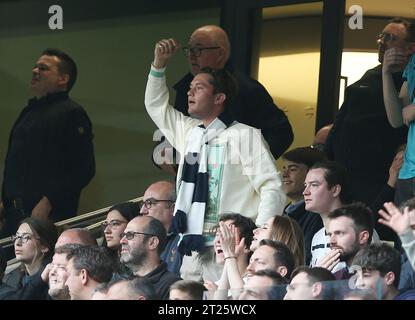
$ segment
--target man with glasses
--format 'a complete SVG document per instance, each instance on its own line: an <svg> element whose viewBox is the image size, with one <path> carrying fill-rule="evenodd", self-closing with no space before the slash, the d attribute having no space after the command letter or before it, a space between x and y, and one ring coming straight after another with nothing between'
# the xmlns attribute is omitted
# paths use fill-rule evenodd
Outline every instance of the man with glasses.
<svg viewBox="0 0 415 320"><path fill-rule="evenodd" d="M415 22L412 22L407 28L406 38L397 38L389 40L404 43L399 47L394 47L386 50L382 71L383 77L383 84L385 104L387 114L389 122L394 128L409 127L407 139L407 146L405 152L403 165L399 172L399 178L397 182L395 197L395 202L398 206L403 202L412 198L415 196L414 184L415 178L415 80ZM394 72L402 70L405 67L403 74L404 82L399 93L395 89L392 76Z"/></svg>
<svg viewBox="0 0 415 320"><path fill-rule="evenodd" d="M225 69L231 72L235 78L239 88L238 93L234 100L229 107L234 119L244 124L260 129L262 134L269 145L272 154L277 159L286 151L291 144L294 137L292 129L288 119L284 112L275 105L271 97L267 91L259 82L240 72L234 69L229 62L231 49L228 37L225 31L220 27L213 25L206 25L195 30L190 37L188 42L188 46L183 48L183 51L188 60L190 72L172 87L176 90L176 99L173 107L185 115L189 116L187 98L187 94L190 84L194 77L201 69L206 67L218 70ZM153 155L153 160L156 165L166 168L164 162L167 156L157 147ZM165 141L159 146L165 146L170 148L172 147Z"/></svg>
<svg viewBox="0 0 415 320"><path fill-rule="evenodd" d="M367 204L371 204L385 184L389 176L389 168L399 146L404 143L407 132L406 128L395 129L389 124L383 99L382 78L382 67L385 51L390 48L403 48L407 45L409 36L408 30L409 22L404 19L393 18L385 27L376 39L378 46L378 58L380 65L367 71L361 79L346 88L345 97L343 104L335 120L326 142L325 149L330 159L340 163L349 171L352 188L352 195L353 199ZM392 74L393 84L398 91L402 84L403 67ZM391 193L395 190L391 187Z"/></svg>
<svg viewBox="0 0 415 320"><path fill-rule="evenodd" d="M181 278L168 271L166 263L161 261L160 256L164 249L167 235L163 225L158 219L148 216L140 216L133 219L128 223L126 229L121 235L121 251L120 260L136 277L143 277L151 281L158 295L164 300L168 300L169 296L169 287Z"/></svg>
<svg viewBox="0 0 415 320"><path fill-rule="evenodd" d="M169 181L159 181L150 185L145 192L143 198L143 204L140 213L143 215L147 215L157 219L162 223L167 233L167 239L165 248L159 257L167 263L168 269L171 272L180 275L180 269L182 262L183 254L178 249L178 244L180 240L180 234L174 233L171 228L176 199L175 184Z"/></svg>

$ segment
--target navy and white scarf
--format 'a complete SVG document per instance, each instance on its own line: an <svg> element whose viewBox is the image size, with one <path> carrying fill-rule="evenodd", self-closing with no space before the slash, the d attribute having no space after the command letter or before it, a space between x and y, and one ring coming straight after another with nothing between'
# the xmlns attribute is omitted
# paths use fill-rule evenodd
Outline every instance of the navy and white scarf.
<svg viewBox="0 0 415 320"><path fill-rule="evenodd" d="M208 145L211 140L218 136L232 124L233 120L228 112L223 112L220 116L210 123L207 129L202 125L193 128L188 135L182 172L180 185L177 197L172 227L172 232L183 235L179 245L179 250L182 254L191 255L191 251L196 251L200 252L204 247L203 230L204 220L209 191L208 182L209 178L207 169L208 161Z"/></svg>

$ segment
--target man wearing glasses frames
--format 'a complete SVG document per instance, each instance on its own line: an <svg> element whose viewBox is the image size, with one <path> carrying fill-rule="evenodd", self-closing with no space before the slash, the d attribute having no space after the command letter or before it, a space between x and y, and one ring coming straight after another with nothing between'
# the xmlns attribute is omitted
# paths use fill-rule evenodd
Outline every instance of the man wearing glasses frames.
<svg viewBox="0 0 415 320"><path fill-rule="evenodd" d="M414 184L415 178L415 85L415 22L413 21L407 28L400 32L400 36L390 40L402 44L401 46L390 47L384 54L384 60L382 72L383 76L383 84L385 105L389 123L395 128L404 128L409 127L407 142L403 164L400 169L396 189L395 198L395 202L398 206L403 202L412 198L415 196ZM405 68L403 74L404 81L400 90L395 88L393 81L393 73L401 70Z"/></svg>
<svg viewBox="0 0 415 320"><path fill-rule="evenodd" d="M143 277L151 281L158 294L163 300L167 300L169 296L169 286L181 278L167 270L167 264L160 259L160 255L164 249L166 242L167 235L163 224L158 220L149 216L138 216L129 222L124 232L120 235L121 239L121 247L120 262L126 266L136 277Z"/></svg>
<svg viewBox="0 0 415 320"><path fill-rule="evenodd" d="M235 78L239 88L238 93L233 102L229 105L229 109L233 115L234 119L244 124L260 129L265 139L269 145L272 153L276 160L286 151L293 141L293 132L288 119L284 112L275 105L271 97L267 91L259 82L240 72L234 69L229 62L231 50L229 40L225 31L220 27L213 25L206 25L195 30L191 35L187 46L182 48L184 54L188 60L190 72L172 87L176 90L176 99L173 107L187 116L189 115L187 101L187 94L190 84L194 77L201 69L206 67L218 70L225 69L230 71ZM167 168L163 164L167 156L163 153L153 152L153 160L155 164ZM167 141L162 141L164 146L168 145Z"/></svg>
<svg viewBox="0 0 415 320"><path fill-rule="evenodd" d="M176 199L175 184L169 181L159 181L150 185L145 192L143 197L144 201L140 212L141 214L150 216L159 220L163 225L167 233L167 239L165 248L161 254L160 258L167 263L168 269L171 272L180 275L180 269L182 262L183 254L178 251L178 243L180 239L180 236L172 231L171 228Z"/></svg>
<svg viewBox="0 0 415 320"><path fill-rule="evenodd" d="M380 65L367 71L361 79L346 88L345 99L330 131L324 148L330 159L340 163L349 171L353 199L368 204L373 202L380 190L384 190L393 196L395 185L385 186L389 176L390 165L399 146L405 143L407 128L401 128L395 129L389 124L387 115L385 111L385 102L383 98L382 79L382 66L384 62L385 51L391 48L405 48L408 44L409 35L408 31L409 21L399 18L393 18L384 28L375 40L378 46L378 58ZM399 90L402 84L403 64L390 75L392 79L392 86Z"/></svg>

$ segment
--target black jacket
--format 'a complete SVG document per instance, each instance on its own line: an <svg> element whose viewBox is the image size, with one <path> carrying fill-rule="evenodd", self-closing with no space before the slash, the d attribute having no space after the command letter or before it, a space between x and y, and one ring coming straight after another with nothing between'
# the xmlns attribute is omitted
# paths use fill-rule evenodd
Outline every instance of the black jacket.
<svg viewBox="0 0 415 320"><path fill-rule="evenodd" d="M161 264L155 269L143 277L151 281L160 299L165 300L169 300L169 289L172 284L182 279L175 274L168 271L166 262L161 262Z"/></svg>
<svg viewBox="0 0 415 320"><path fill-rule="evenodd" d="M8 199L18 198L23 200L23 208L27 216L43 196L46 196L53 206L50 218L56 221L75 215L77 211L81 189L87 185L95 174L95 163L92 139L93 138L91 121L83 108L69 98L65 91L48 95L39 99L31 99L26 107L22 111L15 123L10 134L4 172L4 176L2 188L2 200L7 203Z"/></svg>
<svg viewBox="0 0 415 320"><path fill-rule="evenodd" d="M290 146L294 137L292 128L287 117L284 112L275 105L272 98L263 86L257 81L236 70L234 70L230 67L226 67L232 74L235 78L238 84L238 95L228 107L234 119L241 123L260 129L265 139L270 147L270 151L277 160ZM188 102L187 95L193 75L189 73L173 86L176 91L175 109L188 116Z"/></svg>
<svg viewBox="0 0 415 320"><path fill-rule="evenodd" d="M352 185L353 199L368 203L372 202L388 179L389 170L398 146L406 142L407 128L393 128L388 121L384 104L382 82L382 67L380 65L367 71L361 79L346 88L344 102L335 120L326 142L325 149L329 158L338 162L345 166L348 171ZM393 77L398 92L403 82L401 73L395 73Z"/></svg>

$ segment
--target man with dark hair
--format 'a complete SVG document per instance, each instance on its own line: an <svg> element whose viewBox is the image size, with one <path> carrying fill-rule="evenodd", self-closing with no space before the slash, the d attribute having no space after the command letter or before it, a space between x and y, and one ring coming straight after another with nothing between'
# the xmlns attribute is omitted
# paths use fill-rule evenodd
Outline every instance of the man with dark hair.
<svg viewBox="0 0 415 320"><path fill-rule="evenodd" d="M415 212L415 197L402 203L398 209L393 203L389 202L384 204L384 211L383 209L379 211L380 218L379 222L390 228L396 233L400 240L402 245L402 251L404 251L401 257L402 266L399 287L400 290L411 289L415 289Z"/></svg>
<svg viewBox="0 0 415 320"><path fill-rule="evenodd" d="M297 268L293 271L290 284L287 287L287 292L283 300L330 300L334 298L333 292L329 286L330 282L336 280L333 274L325 268L317 267L312 268L304 266Z"/></svg>
<svg viewBox="0 0 415 320"><path fill-rule="evenodd" d="M325 149L330 159L339 162L347 168L351 179L353 199L368 204L373 201L388 179L389 167L399 146L405 142L407 131L405 127L395 129L389 124L383 97L382 80L382 65L384 61L385 51L390 48L402 48L407 45L405 40L409 37L408 30L408 21L404 19L391 19L377 38L379 61L380 65L367 71L361 79L346 88L345 99L335 120L326 142ZM401 87L403 66L400 70L392 74L393 85L398 91Z"/></svg>
<svg viewBox="0 0 415 320"><path fill-rule="evenodd" d="M303 193L304 197L306 210L318 213L321 217L324 225L313 237L311 247L312 256L310 266L317 266L319 261L330 251L330 241L326 231L328 227L328 214L332 211L350 202L350 193L346 171L342 166L334 162L328 161L315 163L307 174L305 181L305 188ZM333 271L336 271L344 267L344 264L338 264Z"/></svg>
<svg viewBox="0 0 415 320"><path fill-rule="evenodd" d="M305 261L307 265L310 263L311 257L311 244L314 234L320 230L323 226L322 220L320 216L314 212L308 211L305 208L304 196L303 195L305 178L309 170L315 163L323 161L325 157L323 153L310 147L299 147L291 150L282 155L283 165L282 171L283 189L285 193L292 201L285 209L285 213L291 218L297 221L303 231L304 236L305 256Z"/></svg>
<svg viewBox="0 0 415 320"><path fill-rule="evenodd" d="M211 279L220 279L216 282L217 288L214 298L220 300L227 298L229 288L231 294L237 299L243 286L251 253L250 248L253 238L253 231L257 228L251 219L235 213L231 213L221 215L219 225L216 229L216 234L214 242L215 257L215 261L208 260L207 254L201 255L202 261L200 268L203 268L203 280L209 284ZM216 270L217 274L214 273Z"/></svg>
<svg viewBox="0 0 415 320"><path fill-rule="evenodd" d="M143 278L135 278L130 280L124 279L120 279L114 280L110 282L99 285L94 291L92 295L92 300L157 300L158 297L154 288L150 280Z"/></svg>
<svg viewBox="0 0 415 320"><path fill-rule="evenodd" d="M415 300L415 290L411 290L399 293L398 288L401 269L401 263L399 251L388 245L383 243L381 244L373 244L364 248L357 253L352 263L362 269L358 271L356 286L361 289L371 289L379 300Z"/></svg>
<svg viewBox="0 0 415 320"><path fill-rule="evenodd" d="M85 110L78 104L69 98L68 94L75 82L77 74L76 66L73 60L66 54L56 49L47 49L41 54L32 72L31 88L35 96L21 112L11 131L5 163L0 208L0 214L5 220L3 235L9 235L16 231L18 222L25 217L30 216L58 221L76 215L81 189L87 185L95 174L95 163L92 140L92 125Z"/></svg>
<svg viewBox="0 0 415 320"><path fill-rule="evenodd" d="M334 273L337 280L348 279L352 276L348 268L350 267L354 257L359 250L370 244L374 230L371 210L362 203L354 203L334 210L328 214L329 221L327 233L330 239L330 251L320 261L319 266L324 267L331 271L340 262L346 262L346 267Z"/></svg>
<svg viewBox="0 0 415 320"><path fill-rule="evenodd" d="M269 269L263 269L255 272L249 277L245 285L243 291L239 297L239 300L282 300L283 295L281 294L283 288L285 293L285 286L286 282L284 278L277 272L273 270Z"/></svg>
<svg viewBox="0 0 415 320"><path fill-rule="evenodd" d="M166 244L166 231L162 223L155 218L148 216L138 216L130 221L127 225L125 231L120 235L121 239L121 251L120 260L136 277L143 277L149 280L153 285L157 293L162 300L167 300L169 295L169 286L181 278L167 270L167 263L160 261L160 256Z"/></svg>
<svg viewBox="0 0 415 320"><path fill-rule="evenodd" d="M113 262L106 249L101 247L78 245L66 255L68 275L65 284L68 287L71 300L90 300L94 290L99 283L107 282L111 280L113 272Z"/></svg>
<svg viewBox="0 0 415 320"><path fill-rule="evenodd" d="M287 246L281 242L267 239L262 239L259 244L259 247L255 250L250 259L250 262L247 268L248 278L254 274L257 271L265 269L270 269L275 271L279 273L285 280L290 278L295 266L294 258L293 254Z"/></svg>
<svg viewBox="0 0 415 320"><path fill-rule="evenodd" d="M183 156L177 176L177 187L178 193L172 227L175 232L185 234L179 246L179 250L192 256L183 258L182 275L188 267L192 269L198 253L212 245L213 237L209 237L211 228L217 224L221 213L228 212L238 212L255 221L256 225L261 225L270 217L283 211L285 196L281 190L281 180L276 169L274 159L260 132L256 129L235 121L226 106L229 97L231 99L233 85L220 86L220 83L232 83L232 79L227 72L212 72L205 70L198 73L191 82L188 94L188 111L191 117L186 117L167 103L169 98L165 75L165 70L168 61L180 46L174 39L166 39L158 42L155 47L154 58L148 79L145 97L146 108L152 119L172 144ZM223 80L217 81L216 76Z"/></svg>
<svg viewBox="0 0 415 320"><path fill-rule="evenodd" d="M169 300L203 300L205 291L207 290L203 284L199 282L192 280L181 280L176 282L170 286Z"/></svg>

